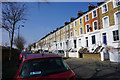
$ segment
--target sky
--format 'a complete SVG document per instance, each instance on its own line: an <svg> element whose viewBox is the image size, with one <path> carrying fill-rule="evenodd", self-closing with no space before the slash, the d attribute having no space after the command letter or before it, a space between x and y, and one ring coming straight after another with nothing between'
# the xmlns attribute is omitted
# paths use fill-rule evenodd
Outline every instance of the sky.
<svg viewBox="0 0 120 80"><path fill-rule="evenodd" d="M88 6L89 2L48 2L49 3L43 2L26 2L25 4L27 5L28 9L27 13L26 11L27 16L26 14L27 21L25 21L24 26L25 27L20 27L20 35L24 37L27 43L26 43L25 47L29 46L28 45L38 41L43 37L50 32L51 32L57 28L57 27L64 26L64 22L67 21L69 22L70 21L70 17L75 17L75 18L77 17L77 13L78 11L82 11L84 12L88 10ZM3 28L2 33L2 45L6 45L4 44L7 43L9 44L9 39L8 34ZM92 4L96 6L97 6L97 2L90 2ZM15 31L15 36L19 35L18 34L18 30Z"/></svg>

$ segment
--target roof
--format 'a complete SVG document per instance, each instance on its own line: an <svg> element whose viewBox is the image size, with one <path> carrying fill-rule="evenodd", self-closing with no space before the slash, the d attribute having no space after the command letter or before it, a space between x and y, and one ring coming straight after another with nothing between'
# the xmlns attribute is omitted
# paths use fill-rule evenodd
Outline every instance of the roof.
<svg viewBox="0 0 120 80"><path fill-rule="evenodd" d="M45 58L58 58L59 57L60 59L60 56L59 56L55 54L45 54L43 55L39 53L35 54L31 54L25 55L25 58L23 59L28 60L38 59Z"/></svg>

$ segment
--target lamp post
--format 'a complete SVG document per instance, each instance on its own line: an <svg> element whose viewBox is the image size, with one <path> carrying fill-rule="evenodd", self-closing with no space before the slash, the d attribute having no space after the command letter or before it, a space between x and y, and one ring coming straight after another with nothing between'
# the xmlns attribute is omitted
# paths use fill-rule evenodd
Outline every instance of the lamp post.
<svg viewBox="0 0 120 80"><path fill-rule="evenodd" d="M18 39L19 41L20 30L20 26L23 27L25 26L23 25L19 25L18 30Z"/></svg>

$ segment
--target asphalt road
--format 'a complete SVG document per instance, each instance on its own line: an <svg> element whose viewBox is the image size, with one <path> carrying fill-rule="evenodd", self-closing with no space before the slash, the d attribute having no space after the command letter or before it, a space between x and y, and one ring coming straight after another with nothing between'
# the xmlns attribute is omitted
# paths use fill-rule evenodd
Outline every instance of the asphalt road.
<svg viewBox="0 0 120 80"><path fill-rule="evenodd" d="M107 78L115 80L120 80L120 71L119 67L120 68L118 63L112 63L108 61L103 61L105 62L100 61L96 61L84 59L78 58L67 58L69 59L64 59L64 60L70 67L75 73L76 74L76 78L77 80L84 79L94 79L92 78L99 80L97 79L101 80L101 78L106 80L106 78L109 79ZM18 64L18 60L17 59L19 59L18 57L16 60L11 61L13 62L3 62L2 69L2 79L6 79L4 80L8 79L6 80L13 78L15 76L16 72L18 69L18 67L16 65Z"/></svg>
<svg viewBox="0 0 120 80"><path fill-rule="evenodd" d="M64 60L75 73L76 74L76 78L77 80L84 79L101 79L99 80L103 79L101 80L106 79L104 80L109 79L116 80L120 80L120 73L119 64L117 63L113 63L109 61L102 61L104 62L100 61L90 60L78 58L69 58Z"/></svg>

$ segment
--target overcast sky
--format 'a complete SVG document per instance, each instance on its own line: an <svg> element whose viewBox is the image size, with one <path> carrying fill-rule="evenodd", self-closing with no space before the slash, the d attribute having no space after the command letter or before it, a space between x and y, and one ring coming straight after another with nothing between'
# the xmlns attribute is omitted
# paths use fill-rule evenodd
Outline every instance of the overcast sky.
<svg viewBox="0 0 120 80"><path fill-rule="evenodd" d="M20 30L20 35L22 35L25 39L27 42L28 43L24 46L27 47L29 43L30 44L38 41L47 34L52 31L58 27L63 26L65 21L70 21L70 17L75 17L76 19L77 15L78 10L79 11L83 11L83 12L88 10L88 6L89 2L47 2L49 3L43 2L39 2L41 3L35 2L26 2L26 6L27 5L29 10L28 10L27 14L29 15L26 16L28 20L24 23L24 27L21 27ZM8 33L3 29L2 34L2 44L4 45L5 43L9 43ZM96 7L97 3L98 2L90 2L90 3L95 5ZM15 36L17 36L18 32L16 30L15 32ZM101 1L103 0L98 0Z"/></svg>

